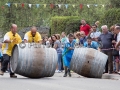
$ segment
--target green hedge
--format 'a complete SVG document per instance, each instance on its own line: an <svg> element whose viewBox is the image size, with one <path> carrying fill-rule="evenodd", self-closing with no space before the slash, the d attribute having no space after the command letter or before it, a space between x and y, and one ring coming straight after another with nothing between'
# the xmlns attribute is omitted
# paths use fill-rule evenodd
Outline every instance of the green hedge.
<svg viewBox="0 0 120 90"><path fill-rule="evenodd" d="M102 24L105 24L109 26L109 28L112 24L113 25L117 23L120 23L120 9L114 8L109 10L105 13L105 14L101 20Z"/></svg>
<svg viewBox="0 0 120 90"><path fill-rule="evenodd" d="M62 17L54 16L56 17L52 17L51 20L50 24L51 30L51 34L54 34L59 33L59 34L64 31L65 32L68 34L68 33L72 33L79 30L80 22L80 20L83 18L76 16L60 16Z"/></svg>

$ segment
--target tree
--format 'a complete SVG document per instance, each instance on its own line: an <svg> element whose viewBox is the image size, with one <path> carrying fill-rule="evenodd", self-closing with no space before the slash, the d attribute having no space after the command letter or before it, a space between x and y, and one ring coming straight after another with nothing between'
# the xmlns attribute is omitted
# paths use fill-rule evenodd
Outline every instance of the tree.
<svg viewBox="0 0 120 90"><path fill-rule="evenodd" d="M114 7L119 8L120 6L120 0L110 0L111 3Z"/></svg>
<svg viewBox="0 0 120 90"><path fill-rule="evenodd" d="M1 7L4 6L4 9L1 9L0 12L0 17L1 17L0 21L0 25L1 29L5 32L9 30L9 27L11 23L16 23L18 25L19 29L26 27L33 26L33 25L38 26L50 26L50 23L51 17L58 16L77 16L82 18L85 19L87 18L90 22L90 23L94 23L96 20L100 20L101 16L104 15L105 9L105 8L99 5L100 6L94 6L97 4L106 4L110 1L108 0L16 0L2 0L1 2L0 0L0 5ZM30 7L29 9L28 4L37 4L37 3L40 4L41 4L39 9L35 7L37 6L33 5L31 9ZM59 8L57 4L71 4L67 9L66 9L64 5L60 8ZM8 2L12 3L10 7L6 6L5 3L9 3ZM55 8L50 8L50 4L55 4L54 7ZM15 3L20 3L17 7L17 9L14 4ZM26 3L23 9L21 5L22 3ZM87 6L87 4L92 4L89 9ZM44 6L42 4L47 4L46 8L44 8ZM80 10L80 4L84 5L83 6ZM74 4L76 5L74 9L72 6Z"/></svg>
<svg viewBox="0 0 120 90"><path fill-rule="evenodd" d="M118 23L120 23L120 9L118 8L119 9L114 8L109 10L108 10L103 17L101 21L103 22L101 23L108 25L109 27Z"/></svg>

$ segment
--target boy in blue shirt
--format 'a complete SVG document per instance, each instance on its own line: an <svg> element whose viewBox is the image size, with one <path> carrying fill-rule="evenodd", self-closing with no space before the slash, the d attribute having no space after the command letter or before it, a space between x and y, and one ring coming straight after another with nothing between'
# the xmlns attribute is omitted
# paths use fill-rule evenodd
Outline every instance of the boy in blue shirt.
<svg viewBox="0 0 120 90"><path fill-rule="evenodd" d="M90 37L88 37L86 42L84 43L84 47L92 48L97 50L99 45L98 44L96 41L92 41L92 38Z"/></svg>

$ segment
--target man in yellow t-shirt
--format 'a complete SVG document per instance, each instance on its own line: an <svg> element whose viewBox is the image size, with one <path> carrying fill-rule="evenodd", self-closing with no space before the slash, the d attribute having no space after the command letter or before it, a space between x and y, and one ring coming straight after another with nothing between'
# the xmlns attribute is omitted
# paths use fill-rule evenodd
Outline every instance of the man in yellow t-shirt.
<svg viewBox="0 0 120 90"><path fill-rule="evenodd" d="M41 43L42 39L40 34L41 33L37 32L37 28L34 26L33 26L30 31L27 32L24 37L24 42L27 43Z"/></svg>
<svg viewBox="0 0 120 90"><path fill-rule="evenodd" d="M5 34L3 43L2 48L3 58L2 67L0 72L0 76L1 74L2 76L7 69L8 64L10 60L10 55L11 57L12 50L15 44L18 44L22 42L22 40L20 36L16 33L17 31L17 25L16 24L12 24L11 29L11 31L10 31ZM10 71L10 77L16 78L18 76L15 76L15 74L11 72L11 69Z"/></svg>

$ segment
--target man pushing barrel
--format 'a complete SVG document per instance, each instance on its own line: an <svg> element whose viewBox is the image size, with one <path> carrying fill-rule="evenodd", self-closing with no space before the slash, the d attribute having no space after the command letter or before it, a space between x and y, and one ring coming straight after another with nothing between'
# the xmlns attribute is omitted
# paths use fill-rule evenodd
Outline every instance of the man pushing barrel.
<svg viewBox="0 0 120 90"><path fill-rule="evenodd" d="M24 42L27 43L41 43L42 41L41 35L40 35L38 31L37 33L37 28L34 26L30 28L32 29L26 33L24 37Z"/></svg>
<svg viewBox="0 0 120 90"><path fill-rule="evenodd" d="M17 25L16 24L12 24L11 29L11 31L7 32L4 37L3 45L2 46L3 60L1 69L0 74L0 75L4 75L4 73L7 69L9 61L10 63L10 59L12 51L12 50L15 44L18 44L22 42L22 40L20 36L19 35L18 33L17 35ZM10 69L10 77L13 78L17 78L17 76L13 73L12 72Z"/></svg>

